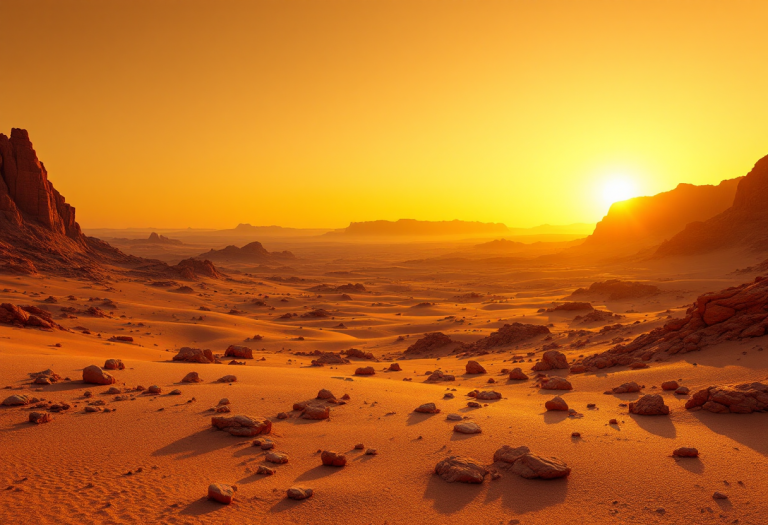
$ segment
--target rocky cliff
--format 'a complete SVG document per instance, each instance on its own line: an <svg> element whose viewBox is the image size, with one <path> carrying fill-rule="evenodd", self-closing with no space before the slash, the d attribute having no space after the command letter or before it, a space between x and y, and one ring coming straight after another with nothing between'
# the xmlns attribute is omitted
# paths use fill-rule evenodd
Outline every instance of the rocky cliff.
<svg viewBox="0 0 768 525"><path fill-rule="evenodd" d="M757 251L768 251L768 175L768 155L757 162L751 171L740 180L731 207L705 221L693 222L682 231L661 245L656 253L656 257L663 257L704 253L720 249L741 246Z"/></svg>

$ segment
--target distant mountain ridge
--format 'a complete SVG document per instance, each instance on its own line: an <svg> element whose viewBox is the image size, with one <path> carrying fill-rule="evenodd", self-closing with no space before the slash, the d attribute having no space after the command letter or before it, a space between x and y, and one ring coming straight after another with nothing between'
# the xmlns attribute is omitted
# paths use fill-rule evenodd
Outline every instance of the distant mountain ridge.
<svg viewBox="0 0 768 525"><path fill-rule="evenodd" d="M476 221L464 221L460 220L444 221L425 221L413 219L400 219L396 221L382 220L355 222L351 222L348 227L329 232L324 235L331 237L351 236L394 237L417 236L439 236L482 235L493 236L501 234L506 235L532 235L588 233L591 225L577 224L561 226L553 225L543 225L530 228L510 228L502 223L487 223Z"/></svg>

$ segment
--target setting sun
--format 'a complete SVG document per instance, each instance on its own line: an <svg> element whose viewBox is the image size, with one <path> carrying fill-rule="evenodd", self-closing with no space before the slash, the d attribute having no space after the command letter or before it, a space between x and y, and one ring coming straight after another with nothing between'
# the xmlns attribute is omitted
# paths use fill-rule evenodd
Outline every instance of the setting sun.
<svg viewBox="0 0 768 525"><path fill-rule="evenodd" d="M635 183L632 179L625 176L616 176L604 183L602 190L602 200L609 206L614 203L628 199L637 196L637 187Z"/></svg>

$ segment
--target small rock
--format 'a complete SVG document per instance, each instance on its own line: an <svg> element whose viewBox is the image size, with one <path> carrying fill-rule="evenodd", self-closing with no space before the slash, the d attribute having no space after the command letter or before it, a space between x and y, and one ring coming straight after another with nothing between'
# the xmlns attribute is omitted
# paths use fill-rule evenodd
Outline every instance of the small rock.
<svg viewBox="0 0 768 525"><path fill-rule="evenodd" d="M234 494L237 490L237 486L217 483L211 483L208 488L208 496L209 498L224 504L230 504L233 500Z"/></svg>
<svg viewBox="0 0 768 525"><path fill-rule="evenodd" d="M466 423L461 423L454 426L454 432L466 434L476 434L481 433L481 429L476 423L472 422L464 422Z"/></svg>
<svg viewBox="0 0 768 525"><path fill-rule="evenodd" d="M276 452L269 452L265 457L265 461L272 463L279 464L284 464L288 462L289 458L287 454Z"/></svg>
<svg viewBox="0 0 768 525"><path fill-rule="evenodd" d="M554 398L550 400L545 403L545 407L547 411L568 411L569 408L566 402L559 396L555 396Z"/></svg>
<svg viewBox="0 0 768 525"><path fill-rule="evenodd" d="M313 490L309 488L297 487L292 487L287 490L287 497L290 499L299 500L303 500L308 498L313 495Z"/></svg>
<svg viewBox="0 0 768 525"><path fill-rule="evenodd" d="M321 460L323 465L330 466L336 466L340 467L345 465L347 461L346 456L332 451L325 450L321 454Z"/></svg>

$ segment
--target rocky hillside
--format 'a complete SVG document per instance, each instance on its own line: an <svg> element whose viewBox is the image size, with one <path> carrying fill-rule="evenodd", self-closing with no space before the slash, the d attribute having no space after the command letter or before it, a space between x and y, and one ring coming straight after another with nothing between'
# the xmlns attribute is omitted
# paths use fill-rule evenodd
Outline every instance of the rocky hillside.
<svg viewBox="0 0 768 525"><path fill-rule="evenodd" d="M757 251L765 251L768 247L768 206L768 155L757 162L751 171L741 179L731 206L727 209L705 221L693 222L682 231L661 245L656 253L656 257L664 257L705 253L724 248L742 246Z"/></svg>
<svg viewBox="0 0 768 525"><path fill-rule="evenodd" d="M740 178L722 181L718 186L709 185L697 186L689 184L679 184L675 189L652 196L634 198L612 204L608 213L596 226L594 232L584 241L583 248L612 249L629 246L636 252L644 248L656 245L680 232L691 222L706 220L727 209L733 201Z"/></svg>

